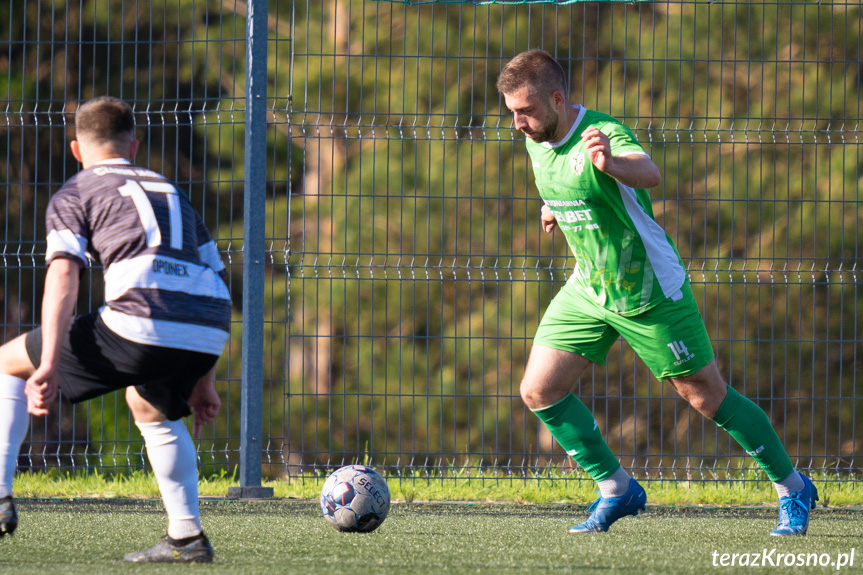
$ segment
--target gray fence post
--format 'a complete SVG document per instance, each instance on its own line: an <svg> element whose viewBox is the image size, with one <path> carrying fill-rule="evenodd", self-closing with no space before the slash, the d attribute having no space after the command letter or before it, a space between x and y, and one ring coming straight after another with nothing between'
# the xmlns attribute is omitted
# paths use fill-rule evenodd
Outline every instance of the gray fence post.
<svg viewBox="0 0 863 575"><path fill-rule="evenodd" d="M263 339L265 240L264 232L266 177L267 82L268 0L251 0L248 4L246 35L246 95L245 112L244 195L243 292L242 298L243 328L241 350L242 358L241 416L240 435L240 487L229 488L228 496L234 498L261 498L273 496L273 489L261 486L263 383Z"/></svg>

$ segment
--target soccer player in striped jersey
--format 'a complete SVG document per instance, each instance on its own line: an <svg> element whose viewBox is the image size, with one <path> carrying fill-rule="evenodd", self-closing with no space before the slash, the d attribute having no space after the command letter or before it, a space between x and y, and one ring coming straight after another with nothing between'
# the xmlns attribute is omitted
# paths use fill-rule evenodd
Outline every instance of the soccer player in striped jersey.
<svg viewBox="0 0 863 575"><path fill-rule="evenodd" d="M124 556L127 561L211 562L213 550L202 530L198 507L196 450L182 418L194 413L194 435L218 414L221 402L214 386L215 366L229 336L231 301L224 279L226 272L211 236L185 194L163 176L132 163L138 149L133 111L127 103L112 97L98 97L81 105L75 115L76 137L69 147L83 168L52 197L47 210L47 269L40 327L0 346L0 535L13 533L18 521L12 497L12 483L18 452L28 430L29 415L45 416L60 392L64 400L74 403L122 389L145 445L168 515L167 535L157 546ZM92 262L100 262L104 268L105 303L98 311L73 318L81 272Z"/></svg>
<svg viewBox="0 0 863 575"><path fill-rule="evenodd" d="M538 191L545 204L541 210L541 224L546 234L560 228L576 260L575 272L549 305L539 325L520 389L524 402L540 418L558 442L599 485L600 497L591 507L588 520L569 529L574 533L606 531L617 520L645 508L646 492L627 472L606 444L590 411L571 391L590 362L604 364L610 347L622 335L658 378L669 382L692 407L727 431L762 467L780 495L780 521L772 536L805 535L818 492L808 478L796 471L764 411L725 383L716 366L712 347L675 244L654 219L648 189L660 184L660 172L627 127L610 116L569 103L564 70L546 51L532 50L518 55L503 68L496 85L513 117L514 126L527 136L526 144Z"/></svg>

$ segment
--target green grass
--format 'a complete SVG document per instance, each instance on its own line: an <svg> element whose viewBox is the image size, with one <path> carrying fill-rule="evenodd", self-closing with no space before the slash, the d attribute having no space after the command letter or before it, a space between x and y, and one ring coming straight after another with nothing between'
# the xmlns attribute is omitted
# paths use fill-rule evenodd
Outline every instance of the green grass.
<svg viewBox="0 0 863 575"><path fill-rule="evenodd" d="M528 479L488 475L481 477L469 476L467 471L454 468L445 478L389 478L388 482L393 500L407 503L437 501L531 503L538 504L562 503L587 505L597 497L593 481L573 481L574 475L551 470L540 477ZM65 474L52 470L44 473L22 473L15 477L15 492L18 497L62 498L159 498L158 490L153 476L139 471L114 476L92 473ZM759 475L747 472L743 475L748 481L693 482L652 480L644 483L650 504L676 506L720 505L725 506L776 506L776 496L771 483L766 480L752 480ZM833 507L860 506L863 502L863 481L836 482L836 477L817 473L812 475L820 495L820 503ZM265 486L273 487L275 498L313 500L318 497L324 477L304 477L263 482ZM201 478L199 486L201 496L225 497L230 487L239 485L235 478L223 474Z"/></svg>
<svg viewBox="0 0 863 575"><path fill-rule="evenodd" d="M713 552L746 554L781 553L828 555L831 562L855 549L855 564L844 571L860 572L863 561L863 511L817 510L806 538L778 539L767 536L776 523L775 510L704 509L674 510L653 507L637 518L623 518L608 534L569 535L566 528L583 517L583 507L566 505L396 504L382 526L372 534L340 534L326 525L315 502L277 501L247 502L203 499L202 519L217 553L213 565L126 565L121 555L155 543L165 528L165 518L158 500L44 500L20 499L20 528L13 537L0 538L0 572L41 575L52 574L200 573L217 574L298 574L431 573L671 573L751 573L753 568L713 567ZM807 573L837 572L834 567L788 568L781 566L753 569L760 573L802 572Z"/></svg>

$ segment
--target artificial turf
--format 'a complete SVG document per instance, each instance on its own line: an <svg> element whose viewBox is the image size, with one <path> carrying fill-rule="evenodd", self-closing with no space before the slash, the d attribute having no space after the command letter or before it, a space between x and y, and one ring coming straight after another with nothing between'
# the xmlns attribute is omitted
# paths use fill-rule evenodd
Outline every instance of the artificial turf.
<svg viewBox="0 0 863 575"><path fill-rule="evenodd" d="M817 510L808 536L790 539L769 537L768 533L776 524L776 509L675 509L651 507L641 516L624 518L605 534L569 535L566 528L584 518L584 506L541 505L396 504L384 524L372 534L341 534L326 525L315 502L282 500L251 502L206 499L201 502L203 523L216 549L216 561L209 565L142 565L123 563L122 554L154 544L165 530L165 519L160 502L151 500L51 500L23 499L19 500L20 526L14 536L0 539L0 571L18 574L210 573L243 574L311 573L315 574L412 573L703 573L717 570L723 573L837 572L836 565L785 567L782 553L805 554L823 561L848 561L854 549L854 563L841 570L863 572L863 512L850 510ZM768 553L767 567L719 565L723 553L751 555Z"/></svg>

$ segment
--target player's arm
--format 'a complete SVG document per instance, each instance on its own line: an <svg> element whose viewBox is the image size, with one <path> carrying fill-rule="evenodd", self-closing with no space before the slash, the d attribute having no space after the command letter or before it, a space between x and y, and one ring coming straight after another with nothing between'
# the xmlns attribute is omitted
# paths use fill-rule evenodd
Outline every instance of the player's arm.
<svg viewBox="0 0 863 575"><path fill-rule="evenodd" d="M661 181L661 175L659 169L647 155L638 153L613 156L611 150L611 145L608 136L592 126L583 132L581 138L585 143L588 156L593 164L601 171L607 174L623 184L632 188L648 189L658 186Z"/></svg>
<svg viewBox="0 0 863 575"><path fill-rule="evenodd" d="M216 371L215 364L196 384L187 403L194 413L193 433L195 438L199 437L203 426L213 421L220 410L221 402L214 384ZM227 283L227 270L220 256L215 242L206 227L201 216L195 211L196 232L199 256L203 262L217 272L220 277Z"/></svg>
<svg viewBox="0 0 863 575"><path fill-rule="evenodd" d="M218 393L215 388L214 382L215 378L216 366L214 365L209 372L200 378L193 390L187 403L194 413L194 422L193 427L194 437L199 437L203 426L213 421L218 414L220 409L221 403Z"/></svg>
<svg viewBox="0 0 863 575"><path fill-rule="evenodd" d="M551 233L555 229L556 225L556 220L551 209L547 205L543 204L541 208L541 224L542 228L545 233Z"/></svg>
<svg viewBox="0 0 863 575"><path fill-rule="evenodd" d="M78 295L81 265L77 260L61 257L52 260L47 270L42 308L42 350L40 364L26 384L26 392L28 399L28 411L35 416L48 415L49 405L56 399L57 393L56 371L62 344L68 330Z"/></svg>

